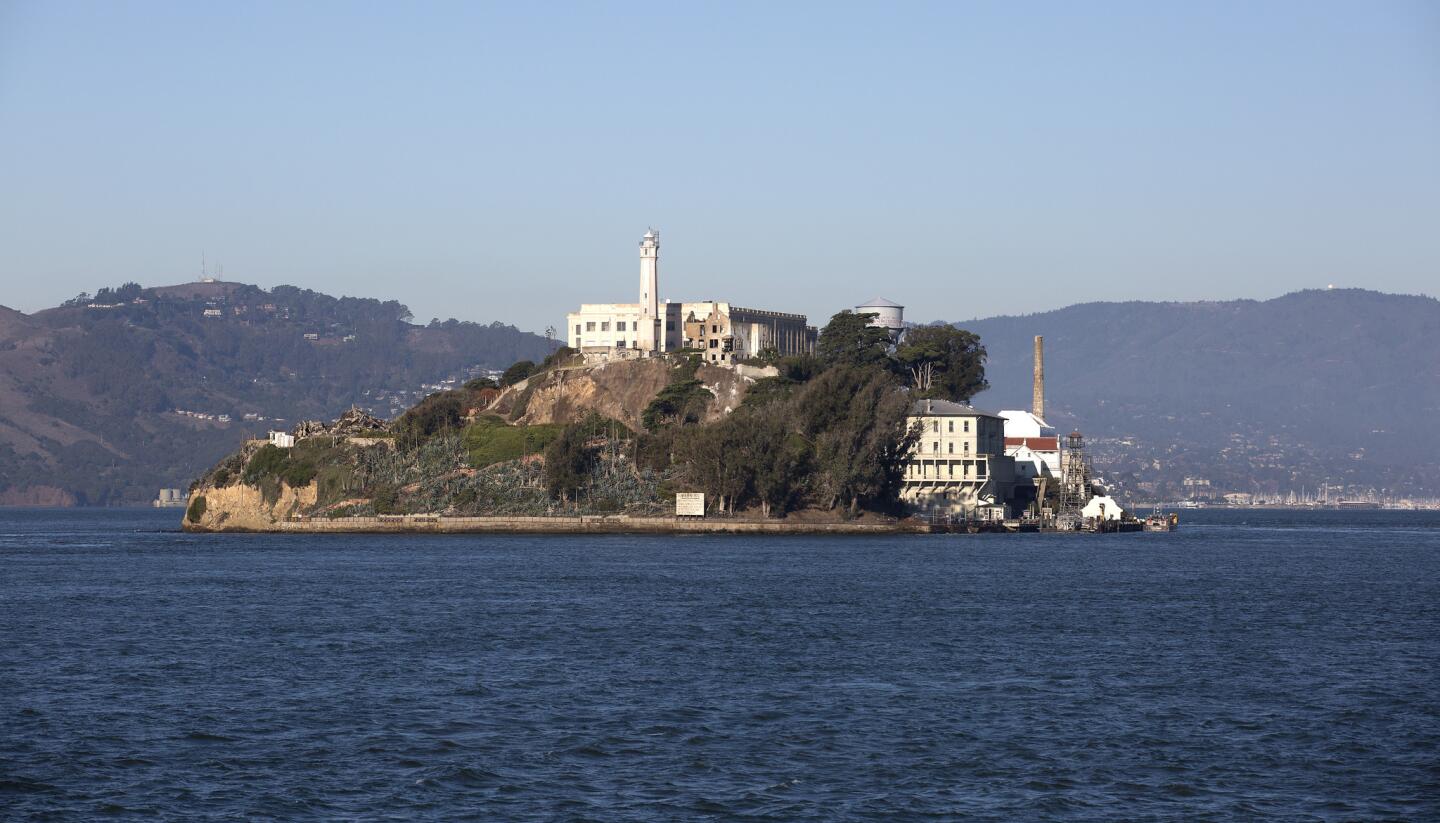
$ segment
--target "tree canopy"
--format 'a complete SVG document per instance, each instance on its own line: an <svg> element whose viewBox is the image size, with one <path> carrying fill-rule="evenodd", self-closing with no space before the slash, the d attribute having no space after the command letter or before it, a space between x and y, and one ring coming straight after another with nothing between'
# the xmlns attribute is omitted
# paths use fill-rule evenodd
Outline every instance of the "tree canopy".
<svg viewBox="0 0 1440 823"><path fill-rule="evenodd" d="M911 384L919 396L967 402L989 385L985 378L986 352L976 334L947 325L937 325L911 328L896 351L896 361L908 371Z"/></svg>
<svg viewBox="0 0 1440 823"><path fill-rule="evenodd" d="M876 314L870 313L858 314L848 309L834 315L820 333L817 345L817 356L829 366L849 365L854 366L882 365L887 361L892 340L887 329L870 325Z"/></svg>

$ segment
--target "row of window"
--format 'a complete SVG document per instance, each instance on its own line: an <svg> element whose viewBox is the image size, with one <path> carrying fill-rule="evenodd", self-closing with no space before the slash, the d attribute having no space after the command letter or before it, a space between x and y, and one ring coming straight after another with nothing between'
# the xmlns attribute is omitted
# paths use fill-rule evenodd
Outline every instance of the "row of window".
<svg viewBox="0 0 1440 823"><path fill-rule="evenodd" d="M955 421L952 419L947 421L948 433L955 433ZM970 429L970 420L966 418L963 422L963 432L969 433ZM932 432L938 433L940 429L939 421L935 419L932 423Z"/></svg>
<svg viewBox="0 0 1440 823"><path fill-rule="evenodd" d="M961 463L961 479L985 479L987 475L987 462L980 460L972 463L968 461ZM912 478L931 478L931 463L910 463L907 469L907 475ZM945 478L956 478L956 464L952 462L945 465L935 464L934 478L938 479Z"/></svg>
<svg viewBox="0 0 1440 823"><path fill-rule="evenodd" d="M584 331L594 333L597 329L597 321L586 321L584 325ZM611 321L598 321L599 331L611 331ZM627 321L615 321L615 331L627 331ZM638 331L638 321L628 321L629 331ZM674 331L674 321L666 321L666 331ZM574 330L577 335L582 333L582 325L577 323Z"/></svg>
<svg viewBox="0 0 1440 823"><path fill-rule="evenodd" d="M932 454L938 454L940 450L940 445L939 441L932 441ZM970 451L970 441L964 441L964 445L963 454L969 455ZM954 454L954 442L947 442L947 453Z"/></svg>

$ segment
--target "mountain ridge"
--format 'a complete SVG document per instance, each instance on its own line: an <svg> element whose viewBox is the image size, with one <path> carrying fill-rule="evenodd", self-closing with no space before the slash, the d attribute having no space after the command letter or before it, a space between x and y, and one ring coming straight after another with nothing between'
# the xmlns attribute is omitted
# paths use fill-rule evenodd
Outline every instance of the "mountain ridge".
<svg viewBox="0 0 1440 823"><path fill-rule="evenodd" d="M990 355L987 373L992 388L977 400L993 407L1028 408L1030 400L1031 339L1045 336L1047 407L1052 423L1114 441L1100 456L1114 460L1113 470L1147 493L1181 494L1176 471L1219 482L1232 491L1273 490L1331 481L1362 487L1435 492L1440 444L1431 430L1440 410L1440 301L1425 295L1394 295L1362 289L1302 290L1266 300L1170 302L1092 302L1034 314L992 317L955 324L979 334ZM1126 440L1134 454L1116 454ZM1146 460L1153 466L1147 473L1135 468Z"/></svg>
<svg viewBox="0 0 1440 823"><path fill-rule="evenodd" d="M287 285L266 289L238 282L208 281L145 288L133 283L81 295L58 306L27 314L11 309L0 311L0 503L43 501L98 505L147 503L161 486L181 486L241 440L270 426L287 427L302 418L331 418L351 404L382 412L409 406L427 383L506 366L518 359L542 359L556 344L543 337L499 323L433 322L424 326L412 324L409 309L396 301L331 296Z"/></svg>

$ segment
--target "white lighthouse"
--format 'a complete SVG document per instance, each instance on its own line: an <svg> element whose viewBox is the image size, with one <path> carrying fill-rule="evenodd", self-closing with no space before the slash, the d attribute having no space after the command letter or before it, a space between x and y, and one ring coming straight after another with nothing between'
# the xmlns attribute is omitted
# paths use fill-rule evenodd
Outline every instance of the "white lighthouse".
<svg viewBox="0 0 1440 823"><path fill-rule="evenodd" d="M637 332L637 347L643 352L654 352L664 348L658 344L662 338L659 325L661 321L658 309L658 259L659 241L658 232L652 228L647 231L640 241L640 302L641 315Z"/></svg>

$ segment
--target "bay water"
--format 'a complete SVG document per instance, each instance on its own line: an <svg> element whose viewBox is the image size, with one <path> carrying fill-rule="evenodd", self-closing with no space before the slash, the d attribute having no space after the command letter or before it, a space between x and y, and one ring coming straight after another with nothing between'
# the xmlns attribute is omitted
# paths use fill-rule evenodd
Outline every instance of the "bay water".
<svg viewBox="0 0 1440 823"><path fill-rule="evenodd" d="M1194 511L1175 534L813 537L184 535L177 510L0 510L0 819L117 819L834 820L972 819L1027 820L1437 819L1440 811L1440 512Z"/></svg>

